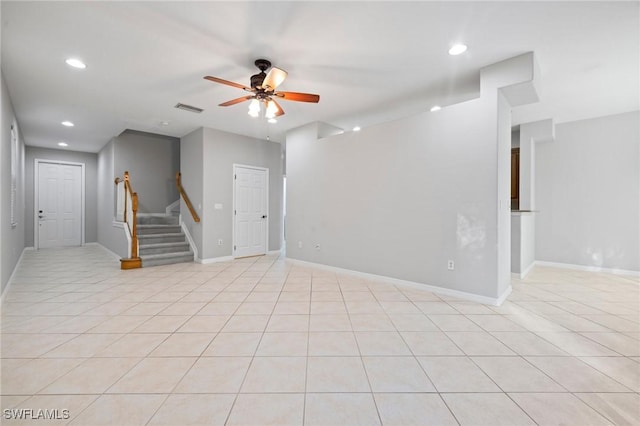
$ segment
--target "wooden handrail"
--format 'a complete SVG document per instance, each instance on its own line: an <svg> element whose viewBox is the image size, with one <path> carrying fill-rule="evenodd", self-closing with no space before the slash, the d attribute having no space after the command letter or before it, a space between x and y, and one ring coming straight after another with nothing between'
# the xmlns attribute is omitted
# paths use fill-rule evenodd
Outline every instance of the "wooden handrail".
<svg viewBox="0 0 640 426"><path fill-rule="evenodd" d="M181 173L177 171L176 176L176 184L179 192L191 214L194 222L200 222L200 219L192 204L183 187L181 183Z"/></svg>
<svg viewBox="0 0 640 426"><path fill-rule="evenodd" d="M125 190L128 191L131 197L132 203L131 209L132 213L132 223L128 223L126 214L125 217L125 222L127 222L130 228L132 236L132 241L131 258L138 258L138 246L137 225L137 221L138 199L137 193L133 191L130 180L129 172L125 171L124 175L125 185ZM127 208L126 199L125 197L125 213Z"/></svg>
<svg viewBox="0 0 640 426"><path fill-rule="evenodd" d="M121 269L129 269L141 267L141 260L138 254L138 244L137 221L138 199L137 193L133 191L130 179L129 171L124 171L124 179L116 178L115 183L116 185L123 181L124 183L125 194L124 201L124 210L123 215L124 221L127 225L131 235L131 249L130 258L126 259L121 259ZM129 207L128 202L129 196L131 199L131 206ZM129 208L131 211L131 219L129 219Z"/></svg>

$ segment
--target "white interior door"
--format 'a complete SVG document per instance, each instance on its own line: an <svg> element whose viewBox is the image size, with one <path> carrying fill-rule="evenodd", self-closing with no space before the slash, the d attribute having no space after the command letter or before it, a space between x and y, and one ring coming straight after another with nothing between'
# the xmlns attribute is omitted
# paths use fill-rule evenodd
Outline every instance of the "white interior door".
<svg viewBox="0 0 640 426"><path fill-rule="evenodd" d="M38 162L38 189L36 210L38 226L38 248L45 248L67 246L80 246L82 242L82 166L42 162Z"/></svg>
<svg viewBox="0 0 640 426"><path fill-rule="evenodd" d="M234 166L234 197L235 201L234 210L234 257L241 257L261 255L266 254L268 225L268 170L264 169L238 166Z"/></svg>

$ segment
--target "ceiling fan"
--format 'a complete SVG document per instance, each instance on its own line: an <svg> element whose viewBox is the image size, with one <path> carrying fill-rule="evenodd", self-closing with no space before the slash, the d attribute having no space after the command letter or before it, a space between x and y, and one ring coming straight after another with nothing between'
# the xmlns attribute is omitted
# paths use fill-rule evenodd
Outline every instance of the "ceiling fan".
<svg viewBox="0 0 640 426"><path fill-rule="evenodd" d="M319 103L320 95L314 94L276 91L277 87L283 82L287 75L287 71L271 66L271 62L265 59L258 59L254 62L260 71L260 73L251 76L250 83L251 87L219 78L205 75L204 79L215 82L242 89L253 94L237 98L218 105L224 107L233 105L250 100L249 113L252 117L259 117L262 103L265 107L265 117L269 119L275 119L275 117L283 115L284 111L275 99L282 100L316 103ZM271 68L268 73L264 71Z"/></svg>

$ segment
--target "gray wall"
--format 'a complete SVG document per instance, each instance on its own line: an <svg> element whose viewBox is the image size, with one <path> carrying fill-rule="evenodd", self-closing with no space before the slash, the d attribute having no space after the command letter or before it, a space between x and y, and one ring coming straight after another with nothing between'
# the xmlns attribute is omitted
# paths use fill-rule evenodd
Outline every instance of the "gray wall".
<svg viewBox="0 0 640 426"><path fill-rule="evenodd" d="M115 215L115 188L114 180L116 176L114 169L114 160L115 140L111 139L101 150L98 154L97 164L97 239L99 243L119 256L124 258L128 257L127 246L127 242L124 229L114 223Z"/></svg>
<svg viewBox="0 0 640 426"><path fill-rule="evenodd" d="M497 192L494 201L497 205L496 217L497 221L497 278L498 296L504 294L511 285L511 205L510 201L511 173L511 107L506 97L499 90L498 95L497 116L496 175Z"/></svg>
<svg viewBox="0 0 640 426"><path fill-rule="evenodd" d="M137 192L139 199L139 213L164 213L167 206L179 199L175 181L175 176L180 167L180 142L178 138L130 130L126 130L115 139L114 162L114 169L117 176L123 176L124 172L129 170L133 189Z"/></svg>
<svg viewBox="0 0 640 426"><path fill-rule="evenodd" d="M34 198L34 159L45 160L85 163L85 242L98 242L97 223L97 162L98 158L98 154L63 150L49 149L26 146L25 178L26 196L25 219L25 244L28 246L34 246L34 217L35 213Z"/></svg>
<svg viewBox="0 0 640 426"><path fill-rule="evenodd" d="M17 189L15 217L17 224L12 227L11 220L10 208L11 190L11 127L16 118L4 78L0 73L0 113L1 117L0 130L0 197L1 201L0 206L0 290L4 291L19 259L25 246L25 224L24 215L25 193L24 170L24 143L18 124L19 148Z"/></svg>
<svg viewBox="0 0 640 426"><path fill-rule="evenodd" d="M497 105L495 95L493 100L479 99L444 108L436 114L427 112L404 119L322 139L315 140L315 128L307 126L287 134L287 257L447 288L497 298L497 164ZM455 260L455 271L446 270L448 259ZM458 125L463 117L465 126Z"/></svg>
<svg viewBox="0 0 640 426"><path fill-rule="evenodd" d="M449 106L435 113L425 112L403 119L321 139L321 129L316 122L287 133L287 256L296 259L437 286L478 296L494 303L508 292L510 285L510 192L511 106L533 102L538 99L534 81L534 59L530 53L483 68L481 72L481 98ZM455 262L455 270L447 270L448 259Z"/></svg>
<svg viewBox="0 0 640 426"><path fill-rule="evenodd" d="M535 259L535 213L513 213L511 217L511 272L517 274L522 278L529 272L530 268L534 265Z"/></svg>
<svg viewBox="0 0 640 426"><path fill-rule="evenodd" d="M182 202L181 213L195 241L200 259L209 259L233 255L232 246L233 214L233 164L240 164L269 168L269 239L268 250L280 250L283 236L282 199L282 149L280 144L225 132L213 129L203 128L184 137L181 142L181 155L183 182L186 191L201 218L201 224L193 224L186 206ZM214 209L215 204L222 204L223 208L219 210ZM223 240L223 246L217 246L218 238Z"/></svg>
<svg viewBox="0 0 640 426"><path fill-rule="evenodd" d="M196 256L201 259L203 244L203 191L204 182L203 173L203 139L204 129L201 128L181 138L180 148L181 174L181 181L182 185L198 215L201 219L201 222L195 223L183 200L181 198L181 216L194 242L197 253Z"/></svg>
<svg viewBox="0 0 640 426"><path fill-rule="evenodd" d="M536 144L536 207L539 211L536 217L536 260L613 269L640 271L640 111L556 125L556 141Z"/></svg>

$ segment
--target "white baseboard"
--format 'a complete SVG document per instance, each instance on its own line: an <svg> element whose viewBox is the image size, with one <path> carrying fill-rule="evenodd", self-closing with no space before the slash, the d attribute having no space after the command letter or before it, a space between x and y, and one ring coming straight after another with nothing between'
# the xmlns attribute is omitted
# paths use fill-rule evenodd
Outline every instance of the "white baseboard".
<svg viewBox="0 0 640 426"><path fill-rule="evenodd" d="M515 272L512 272L511 275L512 277L517 279L522 280L529 274L536 264L535 260L523 271L519 273Z"/></svg>
<svg viewBox="0 0 640 426"><path fill-rule="evenodd" d="M512 291L511 285L499 297L494 298L442 287L378 275L374 274L351 270L310 262L290 258L286 258L287 261L297 265L316 268L358 277L368 279L374 281L382 281L396 285L425 290L435 293L462 299L488 305L500 306Z"/></svg>
<svg viewBox="0 0 640 426"><path fill-rule="evenodd" d="M560 268L577 270L589 272L600 272L613 274L618 275L627 275L636 277L640 277L640 271L627 270L611 268L605 268L594 266L578 265L574 264L560 263L554 262L542 261L536 260L533 265L540 266L553 267Z"/></svg>
<svg viewBox="0 0 640 426"><path fill-rule="evenodd" d="M167 215L171 215L174 209L180 205L180 198L178 198L178 199L165 208L165 214Z"/></svg>
<svg viewBox="0 0 640 426"><path fill-rule="evenodd" d="M520 273L520 279L524 279L531 271L534 267L535 267L536 263L534 260L524 271Z"/></svg>
<svg viewBox="0 0 640 426"><path fill-rule="evenodd" d="M493 306L501 306L511 293L512 291L512 287L510 284L505 291L496 299L496 304Z"/></svg>
<svg viewBox="0 0 640 426"><path fill-rule="evenodd" d="M6 286L2 292L0 296L0 304L4 303L5 297L12 284L15 274L18 269L18 265L19 266L26 251L35 250L35 248L33 247L25 247L22 251L17 262L16 263L12 272L11 276L10 276Z"/></svg>
<svg viewBox="0 0 640 426"><path fill-rule="evenodd" d="M235 257L231 256L221 256L223 257L212 258L202 259L195 257L195 262L203 264L207 264L223 262L233 261Z"/></svg>
<svg viewBox="0 0 640 426"><path fill-rule="evenodd" d="M282 253L282 249L278 249L280 250L271 250L266 253L268 255L281 255Z"/></svg>
<svg viewBox="0 0 640 426"><path fill-rule="evenodd" d="M103 249L112 257L116 260L120 261L121 258L122 257L117 254L105 246L98 242L90 242L92 243L87 243L84 245L95 245L99 246Z"/></svg>
<svg viewBox="0 0 640 426"><path fill-rule="evenodd" d="M182 220L181 214L179 217L179 221L181 228L184 233L187 240L194 254L194 259L198 259L198 251L195 243L186 225Z"/></svg>

